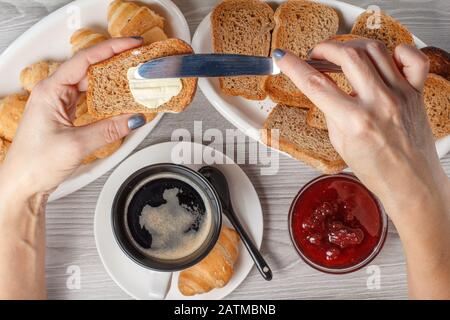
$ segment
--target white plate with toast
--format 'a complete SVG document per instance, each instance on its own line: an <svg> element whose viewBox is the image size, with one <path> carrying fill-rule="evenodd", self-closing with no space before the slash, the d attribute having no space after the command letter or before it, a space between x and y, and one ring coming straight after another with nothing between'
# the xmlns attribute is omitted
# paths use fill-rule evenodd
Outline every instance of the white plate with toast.
<svg viewBox="0 0 450 320"><path fill-rule="evenodd" d="M217 111L235 126L243 132L255 140L262 142L260 131L270 112L276 104L268 98L261 101L256 101L248 100L242 97L225 95L221 90L218 79L212 78L199 78L199 86L201 90ZM333 8L338 12L340 22L338 34L342 34L349 33L358 16L365 11L365 9L339 1L329 0L317 0L316 2L327 4ZM211 29L211 13L204 18L198 27L193 37L192 46L196 53L209 53L213 52ZM438 151L439 157L445 156L450 150L450 135L437 141L436 146ZM426 47L425 43L416 37L414 37L414 42L418 48ZM276 0L272 1L266 1L272 4L278 5L286 1L282 0Z"/></svg>
<svg viewBox="0 0 450 320"><path fill-rule="evenodd" d="M72 56L69 40L72 34L81 27L89 27L102 30L106 33L107 27L107 14L108 6L112 0L77 0L59 9L40 21L23 34L6 49L0 56L0 73L2 77L0 88L0 97L21 91L19 76L22 69L38 61L45 60L64 61ZM109 157L81 167L51 195L50 200L56 200L76 191L92 182L113 168L131 153L155 127L162 117L161 113L150 123L130 135L116 152ZM175 37L190 43L190 32L186 19L176 5L171 0L143 0L139 2L147 5L154 11L165 18L166 23L165 31L169 37Z"/></svg>
<svg viewBox="0 0 450 320"><path fill-rule="evenodd" d="M119 247L113 233L111 220L111 209L114 197L122 183L134 172L144 167L158 163L173 163L172 154L174 147L192 148L193 152L213 152L212 147L186 142L167 142L151 146L136 153L120 164L111 175L105 184L98 201L95 214L94 229L96 246L104 266L108 273L118 286L133 298L141 300L149 299L148 291L149 277L156 276L131 260ZM214 165L222 171L226 177L230 186L231 199L236 213L258 248L260 248L263 237L263 215L261 205L256 190L242 169L219 151L215 150L216 156L221 157L230 164ZM166 299L171 300L215 300L222 299L235 290L244 280L255 264L243 244L239 242L239 256L234 268L234 273L229 283L223 288L213 290L207 293L193 296L183 296L178 289L178 273L174 273L172 280L171 287ZM196 171L207 163L192 165L178 162ZM224 218L223 223L231 227L230 223Z"/></svg>

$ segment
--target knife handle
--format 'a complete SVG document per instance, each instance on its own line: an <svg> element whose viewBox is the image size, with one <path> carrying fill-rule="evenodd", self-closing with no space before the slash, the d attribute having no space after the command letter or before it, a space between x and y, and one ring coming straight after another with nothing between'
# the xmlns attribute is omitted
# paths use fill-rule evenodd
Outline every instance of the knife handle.
<svg viewBox="0 0 450 320"><path fill-rule="evenodd" d="M321 72L336 73L342 73L342 68L339 66L327 61L323 60L306 60L306 64L307 62L308 64L316 69Z"/></svg>

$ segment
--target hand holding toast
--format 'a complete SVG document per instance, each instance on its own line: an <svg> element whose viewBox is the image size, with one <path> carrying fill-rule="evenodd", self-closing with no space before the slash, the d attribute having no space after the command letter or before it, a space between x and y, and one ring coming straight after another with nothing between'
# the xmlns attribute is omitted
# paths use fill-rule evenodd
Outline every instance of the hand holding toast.
<svg viewBox="0 0 450 320"><path fill-rule="evenodd" d="M54 74L45 80L41 81L33 90L27 103L23 117L5 161L0 170L1 181L9 184L8 190L20 190L21 195L29 197L37 193L46 193L50 192L69 176L82 162L85 157L107 144L118 140L129 134L131 130L135 129L145 124L145 118L141 115L123 115L103 120L87 125L78 127L74 125L77 104L80 94L86 87L86 72L90 65L107 59L118 53L141 45L141 39L123 38L106 41L96 46L82 50L70 60L62 64Z"/></svg>
<svg viewBox="0 0 450 320"><path fill-rule="evenodd" d="M425 110L422 92L428 75L429 64L427 58L417 49L407 45L397 46L392 57L381 42L365 40L355 40L342 43L331 41L323 42L313 49L311 56L316 59L327 60L341 66L353 90L352 94L346 94L329 78L309 66L293 54L278 50L274 52L280 68L313 103L324 112L332 144L345 161L368 188L377 195L397 228L404 244L408 263L409 286L411 297L448 297L450 258L447 251L450 246L450 204L448 200L450 185L448 178L440 165Z"/></svg>

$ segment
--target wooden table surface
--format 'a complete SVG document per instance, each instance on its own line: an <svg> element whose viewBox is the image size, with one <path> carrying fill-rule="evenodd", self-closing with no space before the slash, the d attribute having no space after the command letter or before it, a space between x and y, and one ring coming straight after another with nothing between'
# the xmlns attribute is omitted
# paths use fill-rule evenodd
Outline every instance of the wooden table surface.
<svg viewBox="0 0 450 320"><path fill-rule="evenodd" d="M347 275L336 276L323 274L309 267L299 259L290 241L287 229L287 214L291 201L301 186L319 174L307 166L281 155L279 173L275 176L260 176L261 164L241 166L256 188L262 204L265 225L262 252L274 270L273 282L265 282L254 268L245 281L227 298L238 299L401 299L407 298L405 263L400 240L392 224L383 250L371 265L379 265L381 278L380 287L368 289L367 282L369 276L367 268ZM47 279L49 299L129 299L128 295L123 292L106 273L96 250L93 231L94 212L98 196L109 174L108 173L83 189L65 198L48 205L47 212ZM450 0L401 0L391 1L373 0L369 1L347 0L347 2L366 8L370 5L378 5L406 25L416 35L429 44L450 50ZM0 0L0 53L17 37L34 24L53 11L70 2L66 0ZM194 101L185 113L178 115L166 115L149 137L140 145L139 150L155 143L169 141L173 128L186 128L192 132L194 120L203 120L203 129L216 128L222 131L234 127L217 112L199 91ZM174 0L186 17L193 35L198 24L211 10L217 0ZM69 266L78 266L81 271L81 289L68 289ZM450 155L440 161L450 176ZM4 74L1 81L5 81Z"/></svg>

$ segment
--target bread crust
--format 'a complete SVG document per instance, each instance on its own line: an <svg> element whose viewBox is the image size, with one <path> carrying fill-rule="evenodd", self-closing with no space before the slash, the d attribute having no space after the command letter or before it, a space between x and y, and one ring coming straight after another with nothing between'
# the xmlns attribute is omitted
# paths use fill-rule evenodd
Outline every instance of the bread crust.
<svg viewBox="0 0 450 320"><path fill-rule="evenodd" d="M429 72L439 75L443 77L450 82L450 54L446 51L437 47L433 47L429 46L421 49L422 52L427 55L430 62L430 68Z"/></svg>
<svg viewBox="0 0 450 320"><path fill-rule="evenodd" d="M119 62L125 63L131 67L135 67L141 63L157 58L167 56L193 53L192 49L188 44L181 40L177 39L168 39L168 40L156 42L145 46L128 50L100 63L91 66L88 70L88 79L87 102L89 113L98 116L109 116L127 113L159 113L163 112L178 113L183 111L192 101L195 95L197 88L197 78L182 78L182 91L168 102L157 108L151 110L140 104L135 101L129 88L127 76L125 71L119 75L121 87L117 88L126 99L128 104L118 106L112 111L106 109L107 103L104 101L95 101L95 94L108 94L102 91L101 86L108 80L108 76L101 73L108 66L114 63ZM97 78L101 74L101 79Z"/></svg>
<svg viewBox="0 0 450 320"><path fill-rule="evenodd" d="M450 135L450 82L438 75L430 73L425 83L423 97L424 95L424 101L425 107L432 132L435 139L439 139Z"/></svg>
<svg viewBox="0 0 450 320"><path fill-rule="evenodd" d="M318 108L314 105L308 110L308 111L306 120L308 125L314 128L315 128L322 130L328 130L324 113Z"/></svg>
<svg viewBox="0 0 450 320"><path fill-rule="evenodd" d="M284 152L290 155L294 158L298 160L303 162L308 165L315 168L325 174L336 174L340 172L347 167L344 161L331 161L324 159L317 158L317 156L299 148L290 142L286 139L279 137L279 150ZM261 135L263 143L272 148L272 143L270 134L270 130L265 129L261 131Z"/></svg>
<svg viewBox="0 0 450 320"><path fill-rule="evenodd" d="M294 158L303 162L317 169L326 174L334 174L340 172L347 167L347 166L343 159L336 153L336 159L332 160L321 156L318 152L316 153L310 151L295 144L280 134L278 138L278 149L289 154ZM270 147L277 147L275 143L272 140L271 129L274 129L271 124L273 118L276 112L280 110L280 108L296 108L291 106L281 105L277 105L272 111L267 119L261 132L261 139L263 143ZM312 130L318 130L317 128Z"/></svg>

